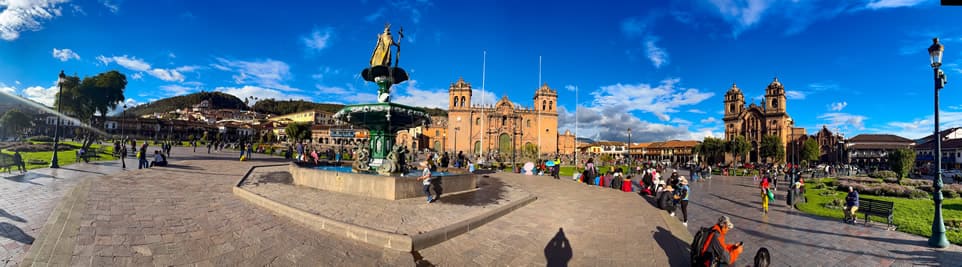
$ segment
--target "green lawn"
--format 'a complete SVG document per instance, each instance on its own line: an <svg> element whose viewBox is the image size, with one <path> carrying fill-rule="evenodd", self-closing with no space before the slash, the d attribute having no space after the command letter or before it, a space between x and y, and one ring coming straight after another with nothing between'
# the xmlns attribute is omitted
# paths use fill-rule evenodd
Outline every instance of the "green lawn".
<svg viewBox="0 0 962 267"><path fill-rule="evenodd" d="M53 155L53 151L46 151L44 152L21 152L21 154L27 163L26 166L28 170L49 167ZM77 159L76 150L81 144L78 142L68 142L64 141L58 148L58 160L61 166L75 163ZM117 157L112 156L113 149L112 145L104 145L105 151L99 154L100 157L91 157L89 161L117 160ZM31 164L30 160L42 160L44 164ZM0 153L12 155L14 151L2 150ZM94 144L91 147L95 149L100 149L101 145ZM31 142L34 143L43 143L41 142Z"/></svg>
<svg viewBox="0 0 962 267"><path fill-rule="evenodd" d="M926 237L931 235L931 227L933 219L934 209L933 199L914 199L865 195L860 195L860 198L895 202L894 215L894 223L898 226L897 230ZM826 187L822 189L815 189L815 183L811 182L806 185L805 195L808 201L807 203L799 203L798 208L804 212L820 216L834 218L841 220L843 216L842 209L832 209L825 207L836 198L844 201L846 193L840 191L836 191L831 187ZM962 199L957 198L943 200L943 221L962 221ZM946 235L951 243L962 245L962 229L947 229ZM886 223L886 219L875 216L870 216L871 221ZM822 182L830 180L823 179Z"/></svg>

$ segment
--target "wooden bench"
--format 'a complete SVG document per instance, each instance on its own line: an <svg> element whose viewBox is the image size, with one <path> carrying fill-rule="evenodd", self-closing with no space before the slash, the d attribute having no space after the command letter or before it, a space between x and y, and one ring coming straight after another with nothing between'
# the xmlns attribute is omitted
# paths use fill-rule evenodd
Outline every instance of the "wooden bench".
<svg viewBox="0 0 962 267"><path fill-rule="evenodd" d="M0 154L0 170L4 170L7 174L11 172L11 168L13 168L17 167L13 162L13 157L5 154Z"/></svg>
<svg viewBox="0 0 962 267"><path fill-rule="evenodd" d="M868 199L859 199L859 207L857 211L865 214L865 224L868 224L870 215L876 216L880 216L886 218L888 222L888 226L887 230L894 230L896 227L893 222L894 204L893 202L876 200Z"/></svg>

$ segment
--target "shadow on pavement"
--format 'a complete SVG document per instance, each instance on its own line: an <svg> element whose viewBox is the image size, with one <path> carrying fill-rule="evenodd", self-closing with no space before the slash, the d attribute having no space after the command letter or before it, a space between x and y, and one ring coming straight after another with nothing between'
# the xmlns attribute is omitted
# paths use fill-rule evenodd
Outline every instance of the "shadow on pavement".
<svg viewBox="0 0 962 267"><path fill-rule="evenodd" d="M411 253L416 267L431 267L435 266L434 264L429 261L424 259L422 255L417 251L412 251Z"/></svg>
<svg viewBox="0 0 962 267"><path fill-rule="evenodd" d="M0 216L5 217L17 222L26 222L26 220L21 217L11 214L6 211L2 209L0 209Z"/></svg>
<svg viewBox="0 0 962 267"><path fill-rule="evenodd" d="M289 185L293 183L293 179L291 173L286 171L280 171L276 172L271 172L258 176L256 180L255 179L255 184L260 183L272 183L287 184Z"/></svg>
<svg viewBox="0 0 962 267"><path fill-rule="evenodd" d="M689 244L673 235L670 231L658 225L657 230L653 234L653 238L665 253L669 261L669 266L691 266L690 258L680 258L676 255L689 255ZM684 253L678 253L679 250Z"/></svg>
<svg viewBox="0 0 962 267"><path fill-rule="evenodd" d="M573 255L573 251L568 240L563 232L563 228L560 228L556 234L548 243L544 249L544 253L548 267L563 266L567 266Z"/></svg>
<svg viewBox="0 0 962 267"><path fill-rule="evenodd" d="M22 231L20 228L12 224L5 222L0 222L0 236L25 244L32 244L35 239L31 236Z"/></svg>
<svg viewBox="0 0 962 267"><path fill-rule="evenodd" d="M39 173L33 172L28 172L23 174L6 177L2 177L4 179L15 182L32 184L33 185L44 186L41 184L30 181L34 179L44 178L59 179L53 176L46 174Z"/></svg>
<svg viewBox="0 0 962 267"><path fill-rule="evenodd" d="M894 250L890 250L891 253L902 255L911 256L912 258L912 264L917 265L942 266L950 266L959 263L958 259L962 259L962 253L953 251L947 251L935 249L931 249L919 251L917 250L910 251ZM941 253L942 259L956 259L955 261L941 262L937 261Z"/></svg>
<svg viewBox="0 0 962 267"><path fill-rule="evenodd" d="M443 196L437 201L441 203L469 206L482 206L497 203L504 199L505 187L509 187L511 185L507 185L497 178L478 179L478 190L471 192L449 196ZM442 179L442 189L443 187L443 177Z"/></svg>

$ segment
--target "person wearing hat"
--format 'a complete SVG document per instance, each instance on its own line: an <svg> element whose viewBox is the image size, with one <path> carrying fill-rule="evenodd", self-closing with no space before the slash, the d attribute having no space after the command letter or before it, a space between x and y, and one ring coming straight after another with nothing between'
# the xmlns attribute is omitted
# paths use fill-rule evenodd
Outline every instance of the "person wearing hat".
<svg viewBox="0 0 962 267"><path fill-rule="evenodd" d="M679 176L679 185L677 190L675 190L675 197L676 201L680 206L682 212L683 218L683 225L687 226L687 208L689 201L689 181L683 176Z"/></svg>
<svg viewBox="0 0 962 267"><path fill-rule="evenodd" d="M716 224L712 228L711 234L706 239L706 244L703 245L700 255L704 255L708 253L717 259L719 264L734 265L743 250L743 243L731 244L725 243L725 237L730 230L734 228L734 226L731 222L729 217L725 216L721 216ZM710 264L710 262L705 262L706 264Z"/></svg>

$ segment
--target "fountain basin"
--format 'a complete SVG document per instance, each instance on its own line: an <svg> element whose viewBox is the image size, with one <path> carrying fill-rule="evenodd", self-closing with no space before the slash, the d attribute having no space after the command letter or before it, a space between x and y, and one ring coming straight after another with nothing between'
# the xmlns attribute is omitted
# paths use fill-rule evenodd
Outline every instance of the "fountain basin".
<svg viewBox="0 0 962 267"><path fill-rule="evenodd" d="M417 176L412 175L400 176L387 176L372 174L350 172L349 167L322 167L323 169L297 166L299 165L291 163L289 169L293 179L293 184L328 191L367 197L391 200L395 200L418 197L424 197L422 181L417 181ZM444 194L449 194L473 190L477 189L477 176L471 173L453 169L447 172L437 173L442 180L442 186Z"/></svg>

